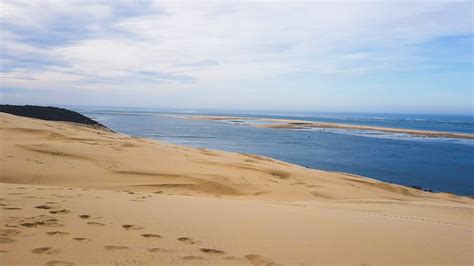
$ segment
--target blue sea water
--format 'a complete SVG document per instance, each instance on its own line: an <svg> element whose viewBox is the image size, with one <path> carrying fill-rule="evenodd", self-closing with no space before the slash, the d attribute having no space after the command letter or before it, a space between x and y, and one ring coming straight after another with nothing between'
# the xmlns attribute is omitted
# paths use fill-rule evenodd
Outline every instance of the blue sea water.
<svg viewBox="0 0 474 266"><path fill-rule="evenodd" d="M172 113L278 118L330 122L361 125L469 133L474 133L474 116L399 115L383 114L295 114L224 112L174 112L128 109L106 109L76 108L76 110L96 120L116 131L130 135L156 139L182 145L262 155L313 168L351 173L369 177L384 181L410 186L416 185L428 189L465 195L474 196L474 140L417 137L410 135L368 131L329 129L294 130L258 128L238 122L194 120L176 117Z"/></svg>

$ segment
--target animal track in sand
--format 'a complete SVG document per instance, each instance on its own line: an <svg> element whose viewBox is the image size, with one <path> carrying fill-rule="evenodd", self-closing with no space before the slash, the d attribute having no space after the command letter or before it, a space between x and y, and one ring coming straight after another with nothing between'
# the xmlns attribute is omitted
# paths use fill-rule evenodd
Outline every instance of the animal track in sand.
<svg viewBox="0 0 474 266"><path fill-rule="evenodd" d="M201 248L200 250L205 253L210 254L215 254L217 255L224 254L224 252L220 250L207 248Z"/></svg>
<svg viewBox="0 0 474 266"><path fill-rule="evenodd" d="M104 224L97 222L89 222L86 224L97 226L104 226Z"/></svg>
<svg viewBox="0 0 474 266"><path fill-rule="evenodd" d="M70 213L70 211L66 209L60 209L62 210L57 210L51 211L48 213L55 214L66 214Z"/></svg>
<svg viewBox="0 0 474 266"><path fill-rule="evenodd" d="M127 230L139 230L143 229L143 227L135 225L130 224L126 224L121 226L123 227L123 228Z"/></svg>
<svg viewBox="0 0 474 266"><path fill-rule="evenodd" d="M75 264L71 262L61 261L50 261L45 264L48 266L72 266Z"/></svg>
<svg viewBox="0 0 474 266"><path fill-rule="evenodd" d="M245 259L249 260L252 264L257 265L277 265L276 263L269 259L263 256L256 254L249 254L244 256Z"/></svg>
<svg viewBox="0 0 474 266"><path fill-rule="evenodd" d="M107 250L124 250L129 248L126 246L111 245L107 245L103 247Z"/></svg>
<svg viewBox="0 0 474 266"><path fill-rule="evenodd" d="M145 237L146 238L161 238L161 236L157 234L142 234L141 236Z"/></svg>
<svg viewBox="0 0 474 266"><path fill-rule="evenodd" d="M179 237L178 240L179 241L186 244L190 244L189 245L197 243L197 242L191 239L192 238L184 237Z"/></svg>
<svg viewBox="0 0 474 266"><path fill-rule="evenodd" d="M78 216L82 219L86 219L90 218L90 215L80 215Z"/></svg>
<svg viewBox="0 0 474 266"><path fill-rule="evenodd" d="M56 231L49 231L51 232L46 232L47 235L54 236L59 236L66 235L70 234L68 232Z"/></svg>
<svg viewBox="0 0 474 266"><path fill-rule="evenodd" d="M36 248L31 250L32 253L37 254L59 254L60 252L60 250L59 249L55 249L51 247L39 247L41 248Z"/></svg>

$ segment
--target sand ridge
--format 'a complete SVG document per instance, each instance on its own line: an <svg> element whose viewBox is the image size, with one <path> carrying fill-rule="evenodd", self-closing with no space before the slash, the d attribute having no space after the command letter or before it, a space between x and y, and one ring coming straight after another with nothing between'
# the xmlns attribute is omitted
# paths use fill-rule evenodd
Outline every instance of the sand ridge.
<svg viewBox="0 0 474 266"><path fill-rule="evenodd" d="M474 139L474 134L436 131L422 130L415 130L399 128L395 128L371 126L355 125L339 123L321 122L301 120L276 119L266 118L237 117L227 116L216 116L194 115L176 115L176 117L186 118L198 120L233 121L238 121L238 124L246 124L263 128L286 129L307 129L316 128L339 129L359 130L370 131L376 131L392 133L398 133L414 135L423 137L438 138L472 139ZM253 124L252 122L246 123L244 122L250 120L255 120L263 122L270 122L267 124Z"/></svg>
<svg viewBox="0 0 474 266"><path fill-rule="evenodd" d="M349 174L314 170L259 156L185 147L84 127L72 123L52 122L0 114L1 149L0 190L0 262L9 264L75 265L95 263L122 265L192 264L239 265L392 264L472 264L473 230L473 199L444 193L430 193Z"/></svg>

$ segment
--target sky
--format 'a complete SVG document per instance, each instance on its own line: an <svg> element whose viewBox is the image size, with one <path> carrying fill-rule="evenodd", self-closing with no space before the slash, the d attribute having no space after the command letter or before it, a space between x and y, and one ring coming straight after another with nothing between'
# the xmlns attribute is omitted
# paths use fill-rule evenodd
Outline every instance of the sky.
<svg viewBox="0 0 474 266"><path fill-rule="evenodd" d="M102 106L203 109L408 113L473 114L473 2L439 1L218 1L93 1L1 0L0 8L0 102L11 104Z"/></svg>

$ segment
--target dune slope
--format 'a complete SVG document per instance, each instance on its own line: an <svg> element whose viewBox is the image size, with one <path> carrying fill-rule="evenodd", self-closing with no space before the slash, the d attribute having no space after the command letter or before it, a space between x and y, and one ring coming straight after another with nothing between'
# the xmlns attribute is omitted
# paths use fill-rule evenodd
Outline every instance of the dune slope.
<svg viewBox="0 0 474 266"><path fill-rule="evenodd" d="M69 123L37 120L0 113L1 150L0 180L1 184L0 261L6 263L61 265L97 263L150 265L163 264L239 264L260 265L283 264L345 264L418 263L473 264L473 199L442 193L430 193L348 174L314 170L259 156L190 148L93 129Z"/></svg>

